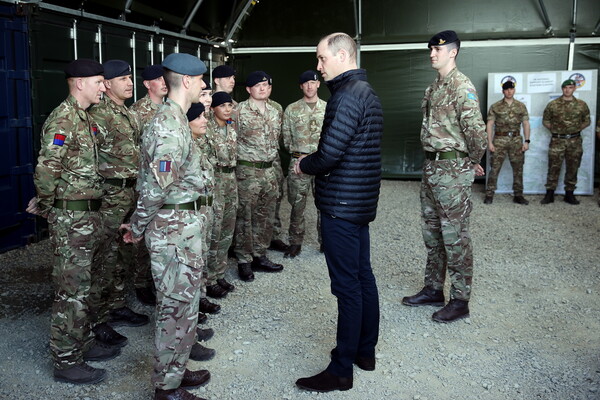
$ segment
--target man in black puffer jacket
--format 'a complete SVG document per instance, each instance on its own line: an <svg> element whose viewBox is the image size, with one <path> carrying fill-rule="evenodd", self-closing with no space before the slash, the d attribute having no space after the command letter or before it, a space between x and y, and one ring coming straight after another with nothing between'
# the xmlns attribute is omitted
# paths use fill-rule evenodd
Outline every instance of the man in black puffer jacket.
<svg viewBox="0 0 600 400"><path fill-rule="evenodd" d="M318 69L329 87L332 95L327 104L320 140L317 151L298 160L294 172L316 175L316 187L315 202L322 215L321 230L325 255L331 280L332 293L338 298L337 346L331 353L331 361L326 370L312 377L298 379L296 385L303 389L324 392L335 390L347 390L352 388L353 362L361 369L370 371L375 369L375 346L378 340L379 324L379 305L377 288L370 261L369 223L375 219L381 179L381 157L380 144L383 131L383 117L380 101L366 79L366 72L356 67L356 45L349 35L342 33L334 33L322 39L317 48Z"/></svg>

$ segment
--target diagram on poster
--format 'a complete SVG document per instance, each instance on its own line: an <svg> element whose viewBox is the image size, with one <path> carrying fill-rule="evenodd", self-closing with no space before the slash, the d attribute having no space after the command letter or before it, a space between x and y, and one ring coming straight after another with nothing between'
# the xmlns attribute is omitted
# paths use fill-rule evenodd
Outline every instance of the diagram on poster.
<svg viewBox="0 0 600 400"><path fill-rule="evenodd" d="M573 79L576 83L575 97L586 102L590 110L591 120L591 125L581 131L583 142L583 157L578 173L578 180L575 194L589 195L593 193L595 135L594 131L596 124L597 70L577 70L573 71L511 72L488 73L488 96L487 110L493 104L503 98L502 91L502 84L508 80L512 80L515 84L515 98L525 104L529 113L531 132L529 149L525 155L525 161L523 169L523 185L525 194L542 194L546 192L545 188L548 165L548 149L551 137L551 133L542 124L543 111L548 103L562 95L561 84L565 79ZM496 193L512 193L513 173L507 156L498 177ZM564 162L555 193L564 194ZM487 174L489 174L491 155L494 154L487 151Z"/></svg>

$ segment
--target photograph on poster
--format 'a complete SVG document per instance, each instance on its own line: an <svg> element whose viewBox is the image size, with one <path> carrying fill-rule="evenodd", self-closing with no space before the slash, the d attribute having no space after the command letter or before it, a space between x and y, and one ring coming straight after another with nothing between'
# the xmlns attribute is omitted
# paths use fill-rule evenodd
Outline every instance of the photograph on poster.
<svg viewBox="0 0 600 400"><path fill-rule="evenodd" d="M577 86L574 96L578 99L585 101L590 110L591 124L581 132L583 144L583 155L577 178L577 186L574 194L585 195L593 195L593 188L595 136L594 129L596 125L597 91L597 70L576 70L572 71L512 72L488 73L488 87L487 110L493 104L503 98L501 86L508 79L519 77L516 81L514 98L524 103L528 111L531 131L529 149L526 153L523 169L523 182L524 194L544 194L548 167L548 149L551 138L551 132L542 125L543 113L548 103L562 95L561 83L567 79L572 79L576 82ZM513 172L507 156L498 177L496 193L512 193ZM563 165L556 190L557 194L564 194L564 163ZM490 168L492 153L488 151L486 159L487 174ZM525 84L518 85L518 81Z"/></svg>

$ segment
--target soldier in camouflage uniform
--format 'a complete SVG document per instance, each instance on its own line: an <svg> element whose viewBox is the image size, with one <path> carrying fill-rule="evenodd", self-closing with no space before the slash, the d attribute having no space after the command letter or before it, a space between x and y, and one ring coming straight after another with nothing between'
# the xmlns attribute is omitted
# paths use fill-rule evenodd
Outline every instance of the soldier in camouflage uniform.
<svg viewBox="0 0 600 400"><path fill-rule="evenodd" d="M274 216L278 187L277 177L272 165L277 159L282 114L268 102L270 84L268 75L262 71L256 71L247 76L246 87L251 98L239 104L237 110L238 158L236 172L239 201L235 233L235 251L238 262L238 270L241 280L251 281L255 278L252 269L274 272L282 271L283 265L272 263L265 254L273 233L272 220Z"/></svg>
<svg viewBox="0 0 600 400"><path fill-rule="evenodd" d="M285 148L291 155L293 159L289 166L287 179L288 185L288 200L291 206L291 211L289 229L289 236L290 246L283 257L294 258L300 253L305 231L304 211L306 206L309 189L314 193L314 175L294 174L294 165L300 156L316 152L320 136L325 112L326 102L318 98L318 89L321 83L315 71L306 71L299 76L300 89L303 93L303 98L291 104L286 108L283 119L282 134ZM320 244L320 214L318 214L317 230Z"/></svg>
<svg viewBox="0 0 600 400"><path fill-rule="evenodd" d="M497 178L507 153L513 170L513 190L514 194L513 202L527 206L528 202L523 196L523 174L524 154L528 150L530 141L530 128L528 112L524 104L514 98L515 89L513 81L507 81L502 86L504 98L490 106L486 128L488 140L488 149L493 155L490 173L487 180L485 204L491 204L496 188ZM524 141L520 136L520 125L523 124Z"/></svg>
<svg viewBox="0 0 600 400"><path fill-rule="evenodd" d="M130 110L134 111L138 119L138 124L143 132L144 125L150 122L162 104L168 91L163 77L164 71L162 65L148 65L142 72L143 85L147 88L147 94L142 98L130 106ZM156 305L156 300L155 291L150 268L150 258L149 253L143 241L134 245L134 250L136 266L136 270L134 280L134 286L136 295L139 301L147 305Z"/></svg>
<svg viewBox="0 0 600 400"><path fill-rule="evenodd" d="M423 237L427 251L427 260L424 283L425 287L416 295L403 298L402 303L409 306L444 305L444 284L447 270L451 279L450 300L446 306L433 314L432 319L438 322L450 322L469 316L468 303L470 299L473 268L472 246L469 231L469 218L472 207L471 190L475 175L484 175L483 169L479 164L486 148L486 135L476 91L470 80L456 68L456 60L460 47L460 41L454 31L443 31L432 37L428 43L432 67L438 71L438 77L426 90L422 104L423 116L421 140L425 153L421 191L421 202Z"/></svg>
<svg viewBox="0 0 600 400"><path fill-rule="evenodd" d="M65 69L70 95L48 117L42 128L41 148L34 176L37 197L31 200L27 211L48 218L51 242L54 254L53 279L55 294L52 308L50 348L54 364L54 380L72 383L98 383L106 377L106 370L90 367L85 361L109 360L120 354L120 348L96 343L91 329L93 321L89 311L89 299L93 274L92 268L93 258L101 241L102 219L99 212L102 194L102 178L98 172L98 152L96 135L98 128L86 110L91 105L99 102L104 89L102 65L95 61L82 59L71 62Z"/></svg>
<svg viewBox="0 0 600 400"><path fill-rule="evenodd" d="M577 181L577 174L583 154L581 131L590 125L590 112L586 103L573 96L577 86L574 80L568 79L561 84L563 95L549 103L544 110L542 123L552 134L548 155L548 170L546 187L547 191L545 197L541 200L541 204L548 204L554 202L554 195L563 161L566 167L564 181L565 194L564 201L570 204L576 205L580 203L574 195Z"/></svg>
<svg viewBox="0 0 600 400"><path fill-rule="evenodd" d="M122 229L129 229L124 235L125 242L139 241L144 237L151 256L151 266L157 292L155 343L155 359L152 380L155 390L155 399L198 398L183 389L203 384L211 377L207 370L191 372L185 367L195 341L203 262L202 257L203 230L205 221L197 211L209 201L204 195L206 178L201 167L201 157L193 141L186 114L192 102L197 101L204 84L201 76L207 71L204 63L190 54L176 53L166 57L162 64L165 69L165 80L169 88L168 99L145 129L142 139L140 172L138 178L140 191L136 209L131 218L131 226L123 225Z"/></svg>
<svg viewBox="0 0 600 400"><path fill-rule="evenodd" d="M95 286L100 289L91 293L91 310L95 315L97 324L94 328L97 340L112 345L124 346L128 340L117 332L108 325L109 313L111 325L142 326L149 322L148 317L134 312L126 306L125 293L125 276L131 275L132 250L134 246L123 244L119 237L119 227L132 212L135 204L135 194L134 190L140 161L139 154L140 129L136 116L125 106L125 101L133 96L133 86L131 68L127 62L120 60L109 60L104 63L106 93L102 101L91 108L90 113L96 124L101 128L97 137L99 149L99 172L104 177L101 213L104 226L102 244L94 261L97 272L93 278L100 282Z"/></svg>
<svg viewBox="0 0 600 400"><path fill-rule="evenodd" d="M281 135L278 141L279 141L279 148L276 159L273 164L273 168L275 172L279 188L276 201L275 210L272 221L273 229L273 234L268 249L286 253L288 246L285 242L285 232L283 231L280 213L281 202L284 196L285 178L286 180L283 170L282 163L281 150L283 146ZM268 75L269 81L268 98L267 102L274 107L277 111L283 115L283 107L277 102L270 98L272 91L272 78Z"/></svg>
<svg viewBox="0 0 600 400"><path fill-rule="evenodd" d="M238 199L237 184L235 173L237 157L237 134L231 119L233 104L231 96L224 92L216 92L212 98L212 112L208 120L207 138L209 147L209 158L214 167L215 175L214 201L213 206L214 216L207 262L208 277L207 286L207 294L212 297L220 298L225 296L230 291L235 290L234 286L225 280L224 275L228 267L227 256L228 250L232 243L235 226Z"/></svg>

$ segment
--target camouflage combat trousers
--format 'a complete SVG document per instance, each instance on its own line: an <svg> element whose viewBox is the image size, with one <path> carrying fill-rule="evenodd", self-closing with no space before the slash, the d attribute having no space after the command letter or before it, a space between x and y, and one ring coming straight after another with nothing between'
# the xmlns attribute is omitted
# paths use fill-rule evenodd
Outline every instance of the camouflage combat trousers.
<svg viewBox="0 0 600 400"><path fill-rule="evenodd" d="M104 185L105 194L102 200L102 206L100 210L103 220L102 242L94 262L97 273L93 275L94 286L99 291L93 290L90 296L90 307L96 319L96 323L103 323L108 321L108 315L110 310L126 307L125 294L125 282L126 276L131 276L134 272L132 267L135 261L133 256L134 245L123 243L118 229L135 205L135 196L133 188L123 188L108 184Z"/></svg>
<svg viewBox="0 0 600 400"><path fill-rule="evenodd" d="M291 206L291 211L289 229L289 245L302 245L305 232L305 221L304 214L306 207L309 190L312 191L314 197L314 176L302 174L299 175L294 173L294 169L295 161L290 164L287 180L288 186L288 201ZM321 244L320 213L317 211L317 225L318 243Z"/></svg>
<svg viewBox="0 0 600 400"><path fill-rule="evenodd" d="M275 211L272 220L273 232L271 240L277 240L286 241L285 234L283 230L280 215L280 210L281 202L283 198L284 194L285 177L282 169L280 159L273 163L273 169L276 175L278 185L278 189L275 207Z"/></svg>
<svg viewBox="0 0 600 400"><path fill-rule="evenodd" d="M276 175L274 168L260 168L238 165L236 169L236 174L239 196L235 233L235 254L240 263L252 263L253 256L257 257L265 255L273 234L273 226L272 222L274 217L277 194L279 190Z"/></svg>
<svg viewBox="0 0 600 400"><path fill-rule="evenodd" d="M472 245L469 233L469 217L472 209L471 196L471 189L474 178L474 170L469 158L453 160L426 160L424 165L420 196L421 200L422 224L423 237L427 251L427 261L424 280L425 286L432 287L436 290L443 290L447 270L452 282L450 298L468 301L470 297L472 281L473 265Z"/></svg>
<svg viewBox="0 0 600 400"><path fill-rule="evenodd" d="M152 273L157 291L156 322L155 329L155 360L152 381L155 388L167 390L179 387L185 370L191 348L196 341L196 331L202 271L202 233L206 217L194 211L161 210L148 226L145 232L145 241L150 252Z"/></svg>
<svg viewBox="0 0 600 400"><path fill-rule="evenodd" d="M55 368L65 369L79 363L83 362L82 354L92 345L94 336L91 330L93 322L89 312L89 297L92 284L92 270L93 260L101 239L102 219L99 212L72 211L54 208L49 212L48 221L50 229L50 238L54 255L54 259L52 275L55 292L52 308L50 336L50 348Z"/></svg>
<svg viewBox="0 0 600 400"><path fill-rule="evenodd" d="M228 250L231 245L235 228L238 199L237 182L234 172L228 173L216 172L213 205L214 218L212 227L210 247L208 253L207 265L208 277L207 285L211 285L215 284L217 279L223 278L228 266Z"/></svg>
<svg viewBox="0 0 600 400"><path fill-rule="evenodd" d="M206 297L206 288L208 283L209 275L208 270L206 267L208 260L208 251L210 247L211 242L211 238L210 233L212 230L214 223L214 211L213 206L203 206L198 210L199 215L203 218L202 237L202 256L203 264L206 268L203 268L201 286L201 296L202 298ZM214 194L213 196L213 204L214 206Z"/></svg>
<svg viewBox="0 0 600 400"><path fill-rule="evenodd" d="M495 151L492 158L490 171L488 176L486 190L486 196L492 196L497 188L497 179L503 163L507 154L513 171L513 191L515 196L523 196L523 176L524 152L521 150L523 145L521 136L514 137L502 136L495 136L493 142Z"/></svg>
<svg viewBox="0 0 600 400"><path fill-rule="evenodd" d="M548 154L548 171L546 189L551 190L555 190L557 186L559 176L563 161L565 159L565 166L564 187L565 191L574 191L577 183L577 174L581 161L583 152L581 136L567 139L559 138L552 138L550 144Z"/></svg>

